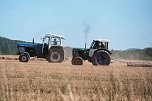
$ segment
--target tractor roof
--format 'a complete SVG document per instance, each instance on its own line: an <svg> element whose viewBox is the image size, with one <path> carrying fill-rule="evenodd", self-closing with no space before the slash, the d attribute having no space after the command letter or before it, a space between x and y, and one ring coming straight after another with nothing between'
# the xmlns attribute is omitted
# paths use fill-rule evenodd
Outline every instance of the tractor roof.
<svg viewBox="0 0 152 101"><path fill-rule="evenodd" d="M48 33L46 33L45 37L53 37L60 38L64 39L62 36L54 34Z"/></svg>
<svg viewBox="0 0 152 101"><path fill-rule="evenodd" d="M96 40L92 40L95 41L106 42L107 42L111 41L107 39L94 39Z"/></svg>

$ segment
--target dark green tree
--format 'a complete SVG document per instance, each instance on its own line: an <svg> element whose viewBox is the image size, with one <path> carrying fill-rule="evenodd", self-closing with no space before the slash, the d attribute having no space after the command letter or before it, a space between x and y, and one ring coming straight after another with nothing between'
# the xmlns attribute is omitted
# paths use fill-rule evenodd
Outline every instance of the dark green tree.
<svg viewBox="0 0 152 101"><path fill-rule="evenodd" d="M152 57L152 48L146 48L145 50L145 54L146 54Z"/></svg>
<svg viewBox="0 0 152 101"><path fill-rule="evenodd" d="M0 54L5 55L13 55L17 53L17 48L16 44L20 42L21 42L23 41L16 40L12 40L4 37L0 37Z"/></svg>

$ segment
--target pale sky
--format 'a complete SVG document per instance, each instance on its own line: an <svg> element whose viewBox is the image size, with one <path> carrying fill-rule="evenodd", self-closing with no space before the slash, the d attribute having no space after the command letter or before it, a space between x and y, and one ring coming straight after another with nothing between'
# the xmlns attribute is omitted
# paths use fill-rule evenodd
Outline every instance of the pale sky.
<svg viewBox="0 0 152 101"><path fill-rule="evenodd" d="M47 33L59 34L66 38L63 44L64 46L79 47L84 47L84 42L87 41L88 48L93 39L100 39L105 38L110 40L110 44L109 48L112 49L143 48L152 46L152 0L0 0L0 36L6 37L12 39L27 41L32 41L33 37L35 37L35 41L41 43L41 38ZM89 33L85 39L85 32Z"/></svg>

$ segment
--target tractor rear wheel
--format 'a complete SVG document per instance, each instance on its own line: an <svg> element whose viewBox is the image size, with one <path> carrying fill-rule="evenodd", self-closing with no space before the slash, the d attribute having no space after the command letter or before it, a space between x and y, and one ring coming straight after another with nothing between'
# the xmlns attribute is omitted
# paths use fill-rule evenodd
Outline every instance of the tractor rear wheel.
<svg viewBox="0 0 152 101"><path fill-rule="evenodd" d="M28 54L21 54L19 57L19 61L22 62L28 62L30 58Z"/></svg>
<svg viewBox="0 0 152 101"><path fill-rule="evenodd" d="M103 50L100 50L98 51L93 55L92 60L92 64L96 66L99 65L109 65L111 61L110 54L107 52Z"/></svg>
<svg viewBox="0 0 152 101"><path fill-rule="evenodd" d="M81 57L73 57L71 61L72 65L83 65L83 61Z"/></svg>
<svg viewBox="0 0 152 101"><path fill-rule="evenodd" d="M61 63L64 59L64 51L60 48L52 48L49 52L47 58L48 62L55 63Z"/></svg>

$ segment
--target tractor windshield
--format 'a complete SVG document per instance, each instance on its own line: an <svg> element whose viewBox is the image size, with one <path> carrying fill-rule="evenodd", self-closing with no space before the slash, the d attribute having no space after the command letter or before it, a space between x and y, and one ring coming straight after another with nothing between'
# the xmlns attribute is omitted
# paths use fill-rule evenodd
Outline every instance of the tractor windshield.
<svg viewBox="0 0 152 101"><path fill-rule="evenodd" d="M102 48L108 49L108 42L95 41L93 41L90 48L95 49L104 49Z"/></svg>

